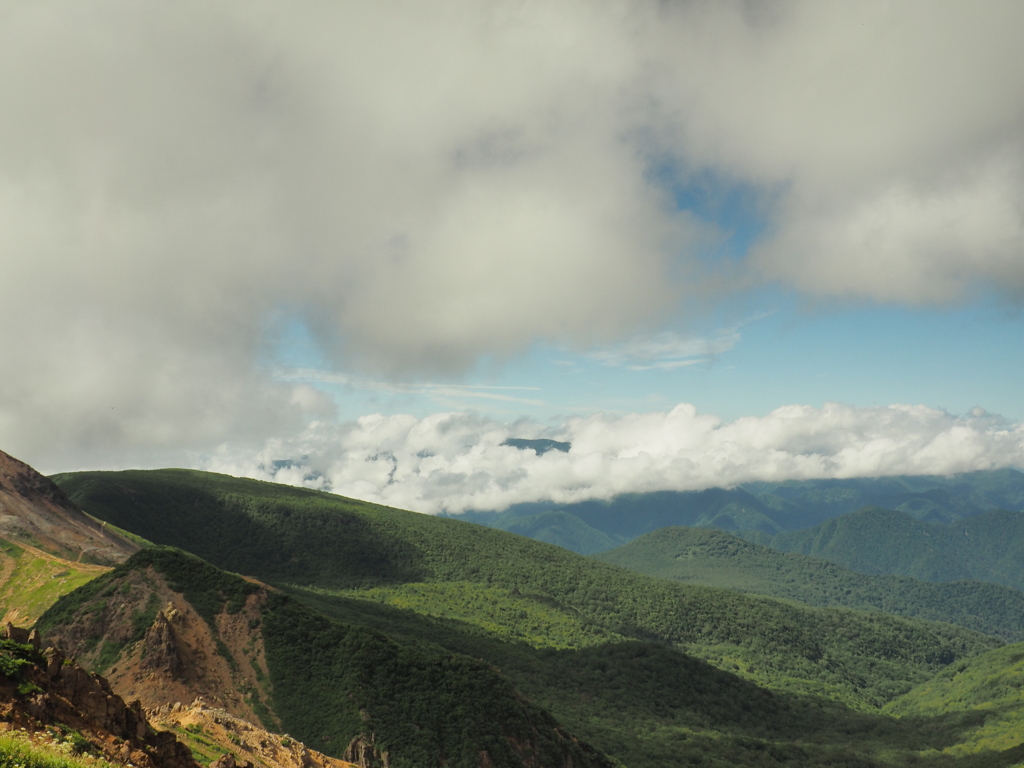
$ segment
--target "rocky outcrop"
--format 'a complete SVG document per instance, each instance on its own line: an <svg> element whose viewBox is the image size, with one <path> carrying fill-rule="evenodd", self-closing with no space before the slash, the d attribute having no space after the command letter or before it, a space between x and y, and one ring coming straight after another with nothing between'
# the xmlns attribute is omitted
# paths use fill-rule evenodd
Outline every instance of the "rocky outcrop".
<svg viewBox="0 0 1024 768"><path fill-rule="evenodd" d="M77 730L110 761L131 764L139 768L198 768L189 749L170 732L158 731L151 727L138 700L129 704L113 692L105 679L87 671L52 646L41 653L31 645L19 643L18 647L8 648L3 651L22 666L14 677L0 675L0 720L33 731L57 724ZM7 637L16 644L21 634L5 628Z"/></svg>
<svg viewBox="0 0 1024 768"><path fill-rule="evenodd" d="M234 716L222 709L211 706L204 699L197 699L187 706L177 703L146 712L151 724L170 730L174 729L199 754L209 755L218 749L231 754L218 768L229 768L232 761L237 768L253 765L268 768L356 768L352 764L320 753L287 735L272 733L246 720ZM218 757L211 762L211 768L224 758Z"/></svg>
<svg viewBox="0 0 1024 768"><path fill-rule="evenodd" d="M162 672L175 679L182 679L185 674L185 668L175 631L168 616L168 612L176 610L171 606L159 612L154 622L146 632L144 639L144 653L140 662L143 669Z"/></svg>
<svg viewBox="0 0 1024 768"><path fill-rule="evenodd" d="M375 744L362 737L356 737L348 746L343 756L344 760L357 765L361 768L377 768L382 765L386 768L390 768L390 755L386 752L380 752Z"/></svg>
<svg viewBox="0 0 1024 768"><path fill-rule="evenodd" d="M222 756L216 760L210 763L209 768L253 768L253 763L250 761L237 761L233 754L229 753Z"/></svg>

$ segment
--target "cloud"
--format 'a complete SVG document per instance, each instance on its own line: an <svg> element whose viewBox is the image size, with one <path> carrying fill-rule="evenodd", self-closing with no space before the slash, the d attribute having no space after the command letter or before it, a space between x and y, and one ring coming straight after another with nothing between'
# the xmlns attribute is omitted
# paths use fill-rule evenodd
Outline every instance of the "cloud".
<svg viewBox="0 0 1024 768"><path fill-rule="evenodd" d="M1024 83L1017 31L1024 25L1024 5L1012 2L965 5L785 2L307 3L93 0L4 5L0 11L0 250L0 440L25 458L92 466L291 431L330 406L274 376L266 362L270 317L295 315L309 327L333 367L369 376L420 381L459 376L483 357L502 360L540 340L574 349L616 348L624 364L647 365L620 340L657 333L670 316L704 309L718 294L771 279L808 293L919 303L954 301L990 283L1017 299L1024 287L1021 235ZM665 168L752 188L767 222L762 242L727 275L701 257L720 224L675 206ZM684 356L653 359L661 367L689 364Z"/></svg>
<svg viewBox="0 0 1024 768"><path fill-rule="evenodd" d="M733 349L741 339L737 329L726 329L707 337L685 337L673 332L664 332L651 336L635 337L619 344L592 351L587 356L605 365L614 367L623 366L633 370L661 369L668 370L709 362L717 356Z"/></svg>
<svg viewBox="0 0 1024 768"><path fill-rule="evenodd" d="M362 390L384 392L395 394L422 394L438 399L453 398L466 401L478 399L537 406L546 404L541 400L507 393L539 392L539 387L425 383L417 384L378 381L361 379L348 375L312 369L295 369L277 372L276 378L281 381L292 381L339 385Z"/></svg>
<svg viewBox="0 0 1024 768"><path fill-rule="evenodd" d="M428 513L502 509L515 503L545 500L567 503L588 499L606 499L622 493L730 487L748 481L920 474L946 474L1010 466L1024 468L1024 427L978 409L961 418L923 405L859 409L831 402L820 409L803 406L784 406L763 417L748 417L725 423L684 403L668 412L575 418L552 430L524 420L510 425L467 413L443 413L420 419L409 416L367 416L345 426L317 421L292 439L268 441L260 450L244 451L226 445L200 462L204 469L319 488L346 496ZM508 438L549 438L572 443L568 453L523 451L504 444Z"/></svg>

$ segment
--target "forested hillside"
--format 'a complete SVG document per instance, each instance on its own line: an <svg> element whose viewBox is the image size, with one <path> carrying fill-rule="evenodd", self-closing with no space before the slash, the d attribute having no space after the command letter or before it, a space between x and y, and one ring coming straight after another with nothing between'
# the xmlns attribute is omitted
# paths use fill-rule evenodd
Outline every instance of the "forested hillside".
<svg viewBox="0 0 1024 768"><path fill-rule="evenodd" d="M1000 648L950 666L931 680L889 704L885 711L904 717L946 717L957 714L968 727L960 742L948 748L951 755L966 755L991 750L995 751L1008 749L1024 742L1024 708L1021 703L1024 692L1024 644L1018 643Z"/></svg>
<svg viewBox="0 0 1024 768"><path fill-rule="evenodd" d="M167 637L166 622L171 621L170 646L158 649L165 655L187 653L180 621L155 612L169 592L181 595L173 613L195 611L214 641L208 644L231 671L220 680L219 690L205 691L229 706L233 695L242 693L269 727L276 727L339 757L356 744L368 747L395 768L416 768L427 765L475 766L484 751L494 767L568 764L598 768L612 765L604 756L566 735L550 715L519 696L505 677L485 663L420 643L401 643L369 628L333 621L278 593L218 569L193 556L173 549L151 548L138 553L125 564L59 600L37 623L42 634L75 654L102 666L144 664L135 684L169 672L163 665L146 668L146 648L153 650L151 627ZM232 648L229 629L233 615L246 621L249 629L245 644ZM185 665L172 676L188 676Z"/></svg>
<svg viewBox="0 0 1024 768"><path fill-rule="evenodd" d="M849 569L868 574L896 574L933 582L942 582L972 579L1024 590L1024 512L993 511L947 525L921 522L904 513L870 507L809 529L786 532L771 536L744 533L745 537L778 550L826 559Z"/></svg>
<svg viewBox="0 0 1024 768"><path fill-rule="evenodd" d="M617 549L595 555L595 559L619 565L639 573L691 583L796 600L814 606L840 606L953 623L1010 641L1024 640L1024 592L975 580L936 584L899 576L870 576L847 569L822 559L779 552L715 529L667 528L646 535Z"/></svg>
<svg viewBox="0 0 1024 768"><path fill-rule="evenodd" d="M808 607L794 602L651 578L499 530L362 503L314 491L184 470L80 474L58 478L71 497L91 513L158 543L190 549L224 568L265 579L291 597L289 601L268 592L260 624L268 664L294 671L265 690L264 700L286 728L287 711L323 730L345 704L317 691L319 678L336 674L336 690L379 688L392 700L426 701L437 685L449 691L448 673L483 675L452 702L460 716L473 717L455 704L504 689L547 712L569 732L631 768L680 764L729 765L950 765L940 751L964 743L978 722L971 712L895 720L878 709L947 668L998 646L998 640L965 629L882 613ZM406 723L434 717L421 708L382 710L370 697L367 714L395 734ZM982 751L957 761L957 766L1011 766L1023 758L1015 749ZM218 579L206 575L189 590L178 580L183 596L198 594ZM343 671L350 657L380 671L365 675ZM388 669L424 682L410 685L378 677ZM483 669L499 670L505 683L485 682ZM435 743L435 726L410 744ZM83 608L64 625L88 624ZM339 733L327 740L335 751L343 739ZM471 760L470 750L449 764Z"/></svg>
<svg viewBox="0 0 1024 768"><path fill-rule="evenodd" d="M465 582L491 585L546 600L602 629L630 638L667 642L763 684L782 689L818 694L860 707L879 706L954 660L994 646L995 640L967 630L876 613L866 614L837 609L816 609L719 590L651 579L519 536L471 524L367 504L316 491L184 470L82 473L58 479L71 497L90 513L159 543L180 547L231 571L253 575L270 582L332 590L392 586L415 582L438 584Z"/></svg>

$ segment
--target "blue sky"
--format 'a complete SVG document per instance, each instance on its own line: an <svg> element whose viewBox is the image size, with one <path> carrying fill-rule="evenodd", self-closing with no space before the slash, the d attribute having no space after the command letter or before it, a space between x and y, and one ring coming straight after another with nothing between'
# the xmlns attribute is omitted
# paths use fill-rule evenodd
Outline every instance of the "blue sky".
<svg viewBox="0 0 1024 768"><path fill-rule="evenodd" d="M1019 422L1024 416L1019 384L1024 377L1024 335L1024 319L1018 309L992 297L952 308L912 308L861 303L833 308L806 305L776 290L745 298L742 307L750 313L746 319L707 328L703 334L669 331L659 332L697 345L696 355L603 362L598 349L583 352L538 343L526 353L503 361L482 360L473 371L449 380L387 382L348 375L346 383L324 381L332 372L302 323L295 322L279 338L273 362L294 379L296 368L328 374L297 376L330 394L342 419L352 419L369 412L407 412L421 417L441 409L474 410L505 421L524 416L551 423L571 414L666 410L683 401L725 420L765 415L781 405L806 404L818 407L830 401L861 407L919 403L960 415L978 407ZM714 354L700 354L701 341L717 339L724 349Z"/></svg>
<svg viewBox="0 0 1024 768"><path fill-rule="evenodd" d="M953 472L1024 465L1024 408L1020 401L1024 288L1024 69L1019 40L1024 5L997 0L969 5L787 2L755 14L744 0L701 3L620 2L311 4L298 10L267 1L124 6L119 0L88 0L56 13L24 3L0 11L0 325L12 331L0 338L0 448L46 471L184 465L306 484L433 513L545 499L603 498L626 491L698 488L761 479ZM569 454L539 457L501 444L509 437L548 436L573 443Z"/></svg>

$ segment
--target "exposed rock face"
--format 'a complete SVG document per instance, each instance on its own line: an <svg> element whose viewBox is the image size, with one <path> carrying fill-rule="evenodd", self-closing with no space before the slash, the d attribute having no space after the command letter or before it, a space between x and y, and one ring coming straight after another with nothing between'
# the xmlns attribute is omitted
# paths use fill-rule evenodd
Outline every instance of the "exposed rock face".
<svg viewBox="0 0 1024 768"><path fill-rule="evenodd" d="M144 640L145 652L139 664L145 669L155 671L162 671L174 679L183 679L185 672L184 665L175 632L165 610L161 610L157 615L156 619L147 631Z"/></svg>
<svg viewBox="0 0 1024 768"><path fill-rule="evenodd" d="M140 699L144 707L152 711L176 702L189 702L199 698L246 720L272 728L280 726L273 714L263 709L264 723L253 704L269 700L269 674L264 657L262 639L253 628L258 626L264 593L261 589L250 595L239 611L218 613L212 627L181 594L173 591L164 576L152 568L131 570L79 606L74 618L44 632L47 643L63 648L87 667L96 668L103 649L120 648L119 655L102 670L114 690L127 700ZM140 633L139 619L149 612L154 621Z"/></svg>
<svg viewBox="0 0 1024 768"><path fill-rule="evenodd" d="M387 752L381 753L375 745L361 737L356 737L348 746L343 756L344 760L355 764L362 768L375 768L383 764L386 768L390 768L390 757Z"/></svg>
<svg viewBox="0 0 1024 768"><path fill-rule="evenodd" d="M0 451L0 537L32 544L49 553L66 559L107 564L121 563L139 549L138 545L114 533L79 510L59 487L24 463Z"/></svg>
<svg viewBox="0 0 1024 768"><path fill-rule="evenodd" d="M31 730L58 723L78 730L111 761L132 764L138 768L198 768L189 749L178 741L173 733L156 731L150 725L138 701L127 704L113 692L105 679L87 671L52 647L36 658L36 662L22 668L19 682L0 675L0 719ZM36 692L18 694L19 683L22 689Z"/></svg>
<svg viewBox="0 0 1024 768"><path fill-rule="evenodd" d="M210 768L253 768L253 763L250 761L246 761L238 762L233 754L228 753L210 763Z"/></svg>

